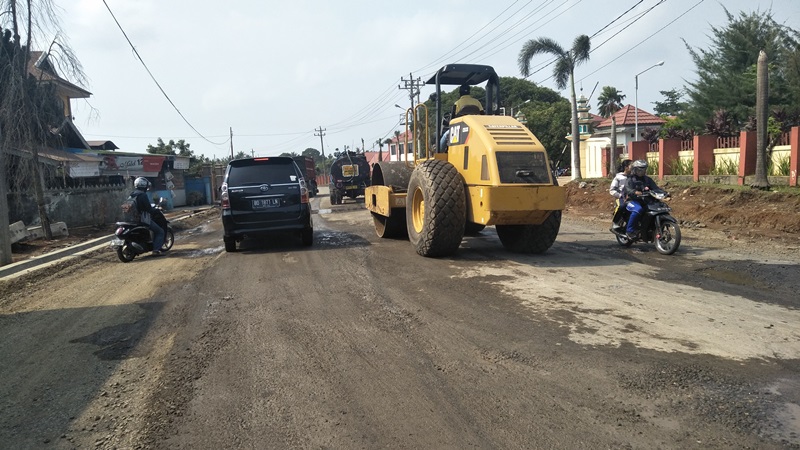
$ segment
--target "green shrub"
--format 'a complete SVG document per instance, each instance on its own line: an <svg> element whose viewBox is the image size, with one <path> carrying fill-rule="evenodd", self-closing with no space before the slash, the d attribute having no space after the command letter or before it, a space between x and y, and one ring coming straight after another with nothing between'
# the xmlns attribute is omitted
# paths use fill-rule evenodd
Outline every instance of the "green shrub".
<svg viewBox="0 0 800 450"><path fill-rule="evenodd" d="M654 176L658 174L659 170L659 161L656 159L651 159L648 161L648 165L646 173L650 176Z"/></svg>
<svg viewBox="0 0 800 450"><path fill-rule="evenodd" d="M710 175L738 175L738 163L733 160L729 159L721 159L710 171Z"/></svg>
<svg viewBox="0 0 800 450"><path fill-rule="evenodd" d="M789 176L790 168L790 155L785 155L785 156L777 158L777 162L771 161L769 165L768 172L773 176Z"/></svg>
<svg viewBox="0 0 800 450"><path fill-rule="evenodd" d="M694 162L693 159L685 159L680 158L673 160L669 166L672 174L675 175L692 175L694 170L693 167Z"/></svg>

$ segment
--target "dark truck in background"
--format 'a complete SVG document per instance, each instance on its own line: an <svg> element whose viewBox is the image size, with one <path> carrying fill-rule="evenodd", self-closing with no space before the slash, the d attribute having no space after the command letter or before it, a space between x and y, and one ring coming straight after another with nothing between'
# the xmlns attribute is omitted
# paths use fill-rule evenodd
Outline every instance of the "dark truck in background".
<svg viewBox="0 0 800 450"><path fill-rule="evenodd" d="M306 156L294 156L293 158L303 174L306 182L310 197L315 197L318 193L318 188L316 178L317 175L315 165L313 158Z"/></svg>
<svg viewBox="0 0 800 450"><path fill-rule="evenodd" d="M337 204L342 204L343 199L346 197L354 199L365 194L365 188L371 184L370 175L370 167L364 154L350 151L346 151L340 154L336 154L337 158L331 163L329 184L330 200L332 205Z"/></svg>

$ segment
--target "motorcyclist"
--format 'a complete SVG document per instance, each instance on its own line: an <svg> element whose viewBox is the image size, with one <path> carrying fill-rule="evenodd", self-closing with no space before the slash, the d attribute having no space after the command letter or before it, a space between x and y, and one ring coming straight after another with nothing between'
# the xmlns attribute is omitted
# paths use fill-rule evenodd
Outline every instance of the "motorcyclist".
<svg viewBox="0 0 800 450"><path fill-rule="evenodd" d="M630 172L630 166L633 160L627 159L623 160L618 168L618 172L612 181L610 186L609 193L615 198L624 200L624 189L627 178Z"/></svg>
<svg viewBox="0 0 800 450"><path fill-rule="evenodd" d="M622 207L621 207L625 200L624 188L628 176L630 172L630 166L633 160L627 159L623 160L618 168L618 172L612 181L610 186L609 193L616 199L615 206L615 213L612 219L613 225L616 230L622 227L616 224L622 214Z"/></svg>
<svg viewBox="0 0 800 450"><path fill-rule="evenodd" d="M631 213L627 223L627 237L632 240L638 238L639 217L643 207L641 196L648 191L665 194L667 193L659 188L653 180L646 175L648 164L646 160L637 160L630 164L630 173L626 181L624 191L627 200L626 209Z"/></svg>
<svg viewBox="0 0 800 450"><path fill-rule="evenodd" d="M135 197L137 209L140 215L140 221L148 226L154 235L153 242L153 249L152 256L161 256L164 254L161 250L164 243L165 235L164 229L154 220L153 216L158 213L152 206L146 193L151 184L147 178L141 177L137 177L134 182L135 189L130 196Z"/></svg>

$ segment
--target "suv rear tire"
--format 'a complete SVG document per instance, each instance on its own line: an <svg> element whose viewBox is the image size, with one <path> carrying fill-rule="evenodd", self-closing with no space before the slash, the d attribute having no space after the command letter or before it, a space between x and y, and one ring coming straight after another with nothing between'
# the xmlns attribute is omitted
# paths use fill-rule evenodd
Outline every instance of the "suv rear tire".
<svg viewBox="0 0 800 450"><path fill-rule="evenodd" d="M231 238L224 238L224 243L226 252L235 252L236 250L236 243L235 239Z"/></svg>

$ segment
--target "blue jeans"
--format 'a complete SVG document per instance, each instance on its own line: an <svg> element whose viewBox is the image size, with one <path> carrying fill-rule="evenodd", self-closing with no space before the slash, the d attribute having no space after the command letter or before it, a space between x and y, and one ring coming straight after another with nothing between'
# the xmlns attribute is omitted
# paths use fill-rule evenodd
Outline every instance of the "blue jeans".
<svg viewBox="0 0 800 450"><path fill-rule="evenodd" d="M156 224L152 219L148 225L150 229L154 234L153 243L153 251L160 251L164 243L165 237L165 231L160 225Z"/></svg>
<svg viewBox="0 0 800 450"><path fill-rule="evenodd" d="M449 127L445 132L440 139L440 143L439 148L442 153L446 152L449 142L449 138L450 132Z"/></svg>
<svg viewBox="0 0 800 450"><path fill-rule="evenodd" d="M630 216L627 225L626 231L629 233L635 233L638 226L639 216L641 214L642 206L639 202L635 201L629 201L626 205L626 209L630 212Z"/></svg>

